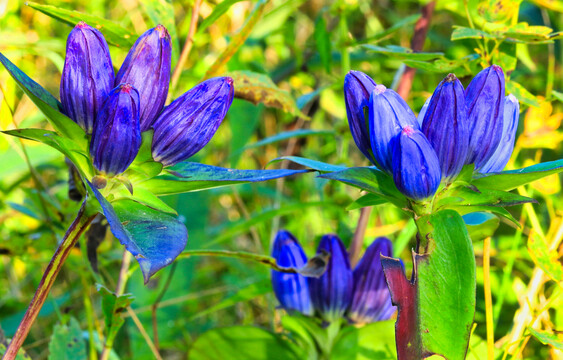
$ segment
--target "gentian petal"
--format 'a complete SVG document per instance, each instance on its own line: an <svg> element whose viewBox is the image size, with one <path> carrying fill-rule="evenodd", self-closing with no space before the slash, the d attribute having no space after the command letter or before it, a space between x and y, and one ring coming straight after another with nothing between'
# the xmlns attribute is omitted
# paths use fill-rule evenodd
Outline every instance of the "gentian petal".
<svg viewBox="0 0 563 360"><path fill-rule="evenodd" d="M441 169L442 179L453 179L458 175L464 165L467 154L469 137L466 113L464 89L461 83L453 74L449 74L438 86L432 96L425 113L422 127L422 131L432 145L438 156Z"/></svg>
<svg viewBox="0 0 563 360"><path fill-rule="evenodd" d="M130 50L115 79L115 85L123 83L128 83L138 89L140 97L140 107L141 111L140 115L141 131L145 131L149 129L156 118L163 108L167 97L170 79L171 61L171 43L170 36L165 27L161 25L157 25L140 36Z"/></svg>
<svg viewBox="0 0 563 360"><path fill-rule="evenodd" d="M380 259L380 254L391 258L392 254L392 245L389 239L383 237L377 239L369 246L364 255L353 271L354 285L354 290L348 316L353 322L362 324L389 319L396 309L392 304L390 294L388 289Z"/></svg>
<svg viewBox="0 0 563 360"><path fill-rule="evenodd" d="M234 95L233 79L227 77L220 77L204 81L181 96L164 109L152 126L155 130L152 145L152 152L154 159L166 166L173 165L190 157L203 148L212 138L225 116L232 102Z"/></svg>
<svg viewBox="0 0 563 360"><path fill-rule="evenodd" d="M366 111L369 104L370 96L377 84L367 75L359 71L351 71L345 76L344 87L344 91L346 106L347 116L351 133L358 148L371 162L375 164L375 160L372 153L369 134L368 123L368 119L366 119Z"/></svg>
<svg viewBox="0 0 563 360"><path fill-rule="evenodd" d="M96 117L108 95L114 86L114 74L108 46L102 34L96 29L80 21L71 32L67 40L65 62L61 78L60 95L64 113L84 129L89 135L92 131Z"/></svg>
<svg viewBox="0 0 563 360"><path fill-rule="evenodd" d="M499 172L503 170L508 162L513 152L517 127L518 129L519 115L519 101L511 94L505 97L504 113L503 118L503 128L501 141L494 153L484 166L480 170L481 173Z"/></svg>
<svg viewBox="0 0 563 360"><path fill-rule="evenodd" d="M418 201L423 200L431 196L435 193L439 186L441 178L441 172L438 158L432 146L422 132L407 125L402 132L393 139L393 177L395 184L401 193L407 197Z"/></svg>
<svg viewBox="0 0 563 360"><path fill-rule="evenodd" d="M116 175L125 171L135 158L140 148L141 142L141 137L139 121L139 95L136 89L129 84L122 84L112 90L97 117L90 145L90 153L93 159L93 164L96 169L101 172L108 175Z"/></svg>
<svg viewBox="0 0 563 360"><path fill-rule="evenodd" d="M353 285L353 278L348 255L344 246L340 239L335 235L326 235L322 237L316 253L323 251L330 253L330 256L325 273L319 278L309 278L309 283L311 299L314 307L318 314L326 321L331 322L336 320L342 317L348 308L352 297Z"/></svg>
<svg viewBox="0 0 563 360"><path fill-rule="evenodd" d="M314 311L311 303L307 278L299 274L285 273L272 270L271 273L272 286L275 294L282 307L289 312L296 311L306 315L312 315ZM295 237L289 232L281 229L277 234L273 246L272 257L276 259L277 264L283 267L290 267L299 268L305 266L307 262L306 256L301 246Z"/></svg>
<svg viewBox="0 0 563 360"><path fill-rule="evenodd" d="M400 133L403 127L408 126L418 130L419 128L415 115L402 98L396 92L381 85L377 85L371 95L369 106L369 111L370 141L374 157L379 168L391 174L392 170L391 141L396 135Z"/></svg>
<svg viewBox="0 0 563 360"><path fill-rule="evenodd" d="M502 134L502 120L504 111L505 83L504 75L502 69L498 66L492 65L476 75L467 88L465 94L470 139L467 157L465 164L475 164L475 169L480 170L491 157L495 151L500 142Z"/></svg>

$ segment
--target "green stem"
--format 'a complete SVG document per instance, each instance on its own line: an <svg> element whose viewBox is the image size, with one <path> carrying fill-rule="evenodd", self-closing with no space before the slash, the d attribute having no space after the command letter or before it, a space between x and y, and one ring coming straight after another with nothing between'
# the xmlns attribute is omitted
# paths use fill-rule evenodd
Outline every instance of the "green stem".
<svg viewBox="0 0 563 360"><path fill-rule="evenodd" d="M69 228L47 267L34 296L21 322L4 355L3 360L12 360L16 358L17 354L28 334L44 303L55 280L71 250L75 245L80 236L86 229L96 215L86 212L86 202L84 202L78 213L76 218Z"/></svg>

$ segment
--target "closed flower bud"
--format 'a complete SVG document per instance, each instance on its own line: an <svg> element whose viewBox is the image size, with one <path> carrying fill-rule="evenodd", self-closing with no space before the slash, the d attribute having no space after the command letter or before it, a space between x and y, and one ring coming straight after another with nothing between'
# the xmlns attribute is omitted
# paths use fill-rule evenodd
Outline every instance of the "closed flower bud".
<svg viewBox="0 0 563 360"><path fill-rule="evenodd" d="M170 79L171 61L171 43L170 36L165 27L161 25L157 25L140 36L130 50L115 79L115 85L123 83L129 83L139 91L141 112L140 117L141 131L148 130L164 106L167 97Z"/></svg>
<svg viewBox="0 0 563 360"><path fill-rule="evenodd" d="M480 170L492 156L501 140L504 108L505 81L502 69L499 66L494 65L481 71L470 83L466 90L465 96L468 120L469 140L469 146L465 164L475 164L475 169Z"/></svg>
<svg viewBox="0 0 563 360"><path fill-rule="evenodd" d="M511 94L505 97L502 134L501 140L497 148L491 157L484 166L480 170L481 173L499 172L503 170L508 162L514 149L514 145L519 118L519 104L517 99Z"/></svg>
<svg viewBox="0 0 563 360"><path fill-rule="evenodd" d="M272 270L271 273L272 286L275 294L282 307L289 312L296 311L306 315L313 315L313 308L310 300L309 289L307 278L299 274L285 273ZM306 255L295 237L288 231L282 230L277 233L273 246L272 256L280 267L287 267L300 268L306 265L307 261Z"/></svg>
<svg viewBox="0 0 563 360"><path fill-rule="evenodd" d="M137 90L129 84L122 84L112 90L97 117L92 136L90 146L90 153L93 159L93 164L96 169L102 173L109 175L116 175L125 171L136 157L141 145L141 134L139 124L139 95Z"/></svg>
<svg viewBox="0 0 563 360"><path fill-rule="evenodd" d="M418 201L423 200L433 195L438 188L441 180L441 172L438 158L432 146L422 132L407 125L393 140L393 177L395 184L401 193L407 197Z"/></svg>
<svg viewBox="0 0 563 360"><path fill-rule="evenodd" d="M164 109L153 125L154 133L152 148L152 154L155 160L160 162L165 166L173 165L192 156L204 147L211 139L224 118L232 102L234 94L233 80L228 77L220 77L204 81L181 96Z"/></svg>
<svg viewBox="0 0 563 360"><path fill-rule="evenodd" d="M367 111L366 111L369 104L370 96L377 84L367 75L359 71L351 71L345 76L344 88L347 116L352 135L357 146L360 150L374 165L375 161L371 149L368 125L366 117Z"/></svg>
<svg viewBox="0 0 563 360"><path fill-rule="evenodd" d="M377 85L371 95L369 107L370 141L373 154L378 166L383 170L390 174L392 173L391 141L396 135L400 133L403 127L408 126L418 130L419 128L415 115L402 98L396 92L381 85Z"/></svg>
<svg viewBox="0 0 563 360"><path fill-rule="evenodd" d="M464 165L467 154L468 142L469 138L466 114L465 97L463 86L453 74L449 74L437 87L432 96L425 113L422 126L422 131L434 149L438 157L441 169L441 174L443 179L453 179L458 175Z"/></svg>
<svg viewBox="0 0 563 360"><path fill-rule="evenodd" d="M353 322L362 324L389 319L395 311L395 307L392 305L390 294L388 289L380 259L380 254L391 258L392 254L392 245L389 239L385 238L378 238L369 246L364 255L356 267L353 272L354 284L354 289L353 296L349 311L348 316Z"/></svg>
<svg viewBox="0 0 563 360"><path fill-rule="evenodd" d="M309 278L309 283L311 300L315 309L324 320L330 322L334 321L342 317L350 305L353 289L353 277L347 252L341 240L335 235L325 235L322 238L317 250L317 254L323 251L329 252L330 256L325 273L320 278Z"/></svg>
<svg viewBox="0 0 563 360"><path fill-rule="evenodd" d="M79 22L71 32L67 40L65 62L61 77L60 96L64 113L90 134L93 128L95 120L106 98L114 86L114 73L107 43L99 31L83 22Z"/></svg>

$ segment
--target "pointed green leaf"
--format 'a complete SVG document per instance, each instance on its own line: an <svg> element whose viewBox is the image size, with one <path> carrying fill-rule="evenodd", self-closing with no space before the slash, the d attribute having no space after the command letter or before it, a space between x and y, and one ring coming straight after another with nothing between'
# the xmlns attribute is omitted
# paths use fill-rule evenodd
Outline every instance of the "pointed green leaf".
<svg viewBox="0 0 563 360"><path fill-rule="evenodd" d="M100 284L96 284L98 293L102 296L102 310L105 320L106 346L111 348L114 340L119 330L125 322L121 315L125 312L127 307L133 302L134 298L133 294L125 294L117 296L106 288Z"/></svg>
<svg viewBox="0 0 563 360"><path fill-rule="evenodd" d="M217 4L214 8L211 14L204 19L199 26L197 30L198 34L203 32L220 17L228 11L230 7L236 3L245 0L224 0Z"/></svg>
<svg viewBox="0 0 563 360"><path fill-rule="evenodd" d="M525 203L538 203L534 199L505 191L493 190L487 188L481 187L472 188L467 186L458 186L444 193L436 203L436 207L439 209L445 209L454 206L496 206L500 207L518 205Z"/></svg>
<svg viewBox="0 0 563 360"><path fill-rule="evenodd" d="M181 162L167 169L166 173L142 183L143 187L157 195L171 194L194 191L231 185L253 182L260 182L301 173L307 172L307 170L288 170L284 169L276 170L240 170L224 168L196 163L186 162Z"/></svg>
<svg viewBox="0 0 563 360"><path fill-rule="evenodd" d="M271 160L267 165L274 163L284 160L287 160L297 164L302 165L314 170L318 171L322 173L329 172L341 171L347 169L344 166L334 165L314 160L296 156L284 156Z"/></svg>
<svg viewBox="0 0 563 360"><path fill-rule="evenodd" d="M401 208L405 208L407 206L406 199L398 190L395 185L392 178L387 174L374 167L352 167L344 170L318 175L322 178L340 181L345 183L375 194L386 199Z"/></svg>
<svg viewBox="0 0 563 360"><path fill-rule="evenodd" d="M519 186L524 185L547 176L563 171L563 159L547 162L533 165L525 168L484 175L472 181L472 185L474 185L478 188L485 188L508 191L513 189Z"/></svg>
<svg viewBox="0 0 563 360"><path fill-rule="evenodd" d="M354 210L365 207L378 205L383 204L388 202L388 200L376 194L372 193L368 193L357 199L349 205L347 206L346 210L349 211Z"/></svg>
<svg viewBox="0 0 563 360"><path fill-rule="evenodd" d="M314 36L316 43L317 50L319 54L322 63L327 73L330 73L331 69L332 53L330 35L327 29L327 25L322 12L321 12L317 18L315 22L314 32Z"/></svg>
<svg viewBox="0 0 563 360"><path fill-rule="evenodd" d="M470 237L473 241L477 241L482 240L493 235L500 223L499 217L487 212L474 212L463 215L462 217L465 223Z"/></svg>
<svg viewBox="0 0 563 360"><path fill-rule="evenodd" d="M563 339L559 336L555 334L544 331L540 331L536 330L531 327L526 328L530 333L533 336L542 343L546 345L549 345L563 352Z"/></svg>
<svg viewBox="0 0 563 360"><path fill-rule="evenodd" d="M399 46L394 45L390 45L383 47L378 46L374 45L363 45L361 46L367 50L386 55L403 60L412 60L425 61L432 60L444 57L444 54L440 52L429 53L421 52L415 52L411 49Z"/></svg>
<svg viewBox="0 0 563 360"><path fill-rule="evenodd" d="M136 35L117 24L111 21L92 15L48 5L43 5L32 2L25 3L32 8L37 10L55 19L74 27L78 22L83 21L93 27L97 28L104 36L107 42L118 47L122 47L126 50L133 45L136 39Z"/></svg>

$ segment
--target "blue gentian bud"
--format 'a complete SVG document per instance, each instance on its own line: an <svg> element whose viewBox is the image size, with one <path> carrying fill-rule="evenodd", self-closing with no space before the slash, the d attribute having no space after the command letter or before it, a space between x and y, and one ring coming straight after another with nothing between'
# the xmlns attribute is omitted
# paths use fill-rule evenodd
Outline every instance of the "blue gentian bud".
<svg viewBox="0 0 563 360"><path fill-rule="evenodd" d="M419 128L415 115L402 98L396 92L381 85L377 85L371 94L369 108L370 140L373 154L378 166L383 170L390 174L392 173L391 141L396 135L400 133L403 127L408 126L418 130Z"/></svg>
<svg viewBox="0 0 563 360"><path fill-rule="evenodd" d="M152 148L152 154L155 160L166 166L175 164L192 156L204 147L211 139L224 118L232 102L234 95L233 79L227 77L220 77L204 81L181 96L164 109L153 125L154 133Z"/></svg>
<svg viewBox="0 0 563 360"><path fill-rule="evenodd" d="M348 255L344 246L340 239L335 235L324 235L321 240L316 253L321 253L323 250L331 254L325 272L320 278L308 278L311 298L314 308L323 319L329 322L334 321L342 317L348 308L352 299L353 285L353 278Z"/></svg>
<svg viewBox="0 0 563 360"><path fill-rule="evenodd" d="M475 164L475 169L480 170L492 156L501 140L504 108L505 86L505 81L502 69L498 66L492 65L476 75L467 88L465 95L469 132L469 145L466 164Z"/></svg>
<svg viewBox="0 0 563 360"><path fill-rule="evenodd" d="M344 91L347 115L350 129L355 142L357 146L360 150L371 162L375 164L375 160L371 149L368 124L368 119L366 119L366 115L371 93L377 85L372 78L360 71L351 71L345 76Z"/></svg>
<svg viewBox="0 0 563 360"><path fill-rule="evenodd" d="M65 62L61 77L60 96L64 113L84 129L89 135L92 131L96 117L108 95L114 86L114 74L108 46L102 34L96 29L80 21L71 32L67 40Z"/></svg>
<svg viewBox="0 0 563 360"><path fill-rule="evenodd" d="M285 273L272 270L271 273L272 286L275 294L282 307L289 312L296 311L306 315L312 315L314 310L311 303L307 278L299 274ZM295 237L288 231L282 230L277 233L273 246L272 256L280 267L287 267L300 268L306 265L307 259L305 254L301 246Z"/></svg>
<svg viewBox="0 0 563 360"><path fill-rule="evenodd" d="M401 193L407 197L418 201L423 200L433 195L438 188L441 180L441 172L438 158L430 143L421 131L417 130L410 126L406 126L393 140L393 177L395 184Z"/></svg>
<svg viewBox="0 0 563 360"><path fill-rule="evenodd" d="M502 134L501 140L497 148L491 157L484 166L480 170L481 173L499 172L503 170L508 162L514 149L514 145L519 118L519 104L517 99L511 94L505 97Z"/></svg>
<svg viewBox="0 0 563 360"><path fill-rule="evenodd" d="M165 27L161 25L157 25L140 36L130 50L117 75L115 81L115 85L123 83L129 83L139 91L140 99L140 107L141 111L140 115L141 131L145 131L149 129L156 118L163 108L167 97L170 79L171 63L171 41L170 36Z"/></svg>
<svg viewBox="0 0 563 360"><path fill-rule="evenodd" d="M441 169L442 179L453 179L458 175L464 165L467 154L469 135L466 115L465 98L464 89L461 83L453 74L449 74L437 87L432 96L425 113L422 126L422 131L433 147L438 157Z"/></svg>
<svg viewBox="0 0 563 360"><path fill-rule="evenodd" d="M141 135L139 123L139 95L137 90L129 84L122 84L112 90L97 117L92 136L90 146L90 153L93 159L93 164L96 169L102 173L109 175L116 175L125 171L136 157L141 145Z"/></svg>
<svg viewBox="0 0 563 360"><path fill-rule="evenodd" d="M391 299L381 264L380 255L392 257L392 245L390 240L382 237L377 239L369 246L364 255L353 271L354 285L354 290L352 300L348 314L349 319L356 323L364 324L389 319L395 311L395 307L391 304Z"/></svg>

